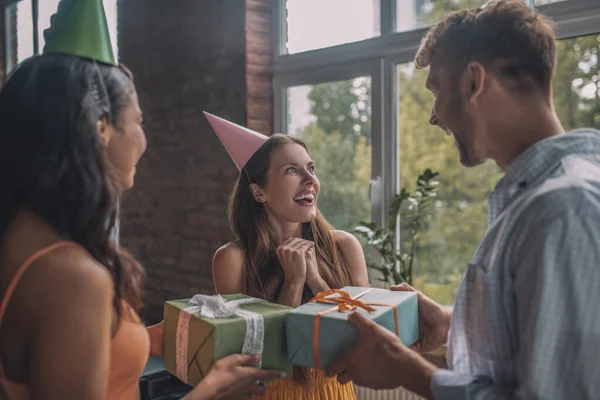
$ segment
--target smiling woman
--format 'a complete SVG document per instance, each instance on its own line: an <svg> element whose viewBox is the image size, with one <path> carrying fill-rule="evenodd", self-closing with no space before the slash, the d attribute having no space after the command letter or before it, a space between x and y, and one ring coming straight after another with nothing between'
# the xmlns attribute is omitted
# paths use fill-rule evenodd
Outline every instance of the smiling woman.
<svg viewBox="0 0 600 400"><path fill-rule="evenodd" d="M295 307L307 301L319 292L348 285L368 286L364 255L358 240L348 233L334 230L317 208L320 188L316 167L304 142L294 137L278 134L268 138L233 124L225 126L213 120L213 124L221 140L240 169L240 175L234 187L229 208L229 220L237 240L227 244L216 252L213 263L214 280L217 294L229 294L242 292L251 296ZM277 399L355 399L352 384L341 385L334 379L327 378L322 371L301 369L295 369L294 377L268 384L266 397ZM262 138L260 143L255 143L257 136Z"/></svg>
<svg viewBox="0 0 600 400"><path fill-rule="evenodd" d="M263 172L259 170L256 182L250 183L250 189L255 199L260 203L264 204L269 218L277 218L294 223L308 223L317 217L316 199L320 188L320 183L315 174L315 164L309 155L304 144L296 139L282 135L278 135L271 138L272 146L274 150L270 156L270 166L264 183L262 178ZM288 236L292 227L283 226L275 227L277 236ZM264 169L267 163L263 162L258 169ZM268 151L269 142L267 142L264 151Z"/></svg>

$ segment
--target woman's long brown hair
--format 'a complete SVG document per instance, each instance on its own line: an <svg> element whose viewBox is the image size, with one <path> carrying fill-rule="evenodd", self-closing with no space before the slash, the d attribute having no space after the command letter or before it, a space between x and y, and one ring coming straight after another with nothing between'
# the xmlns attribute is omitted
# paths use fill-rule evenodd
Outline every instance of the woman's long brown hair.
<svg viewBox="0 0 600 400"><path fill-rule="evenodd" d="M243 273L243 286L246 294L273 302L276 302L284 283L284 274L276 254L277 247L281 244L268 223L267 213L263 205L255 200L251 193L250 184L254 183L265 188L272 154L278 149L286 145L293 144L299 145L308 151L304 142L296 138L280 134L274 134L265 143L250 159L241 173L234 187L230 200L228 215L231 227L243 249L245 261ZM317 218L302 225L302 237L315 243L315 253L319 272L324 281L332 288L340 288L352 284L352 278L348 264L344 259L334 234L333 228L318 210ZM306 369L295 368L294 376L300 383L308 383ZM309 300L313 295L305 285L302 302Z"/></svg>

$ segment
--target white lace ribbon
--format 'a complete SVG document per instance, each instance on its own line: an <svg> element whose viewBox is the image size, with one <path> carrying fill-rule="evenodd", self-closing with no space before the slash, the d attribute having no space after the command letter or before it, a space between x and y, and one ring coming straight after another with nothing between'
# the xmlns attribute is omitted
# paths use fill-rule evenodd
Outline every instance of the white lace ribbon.
<svg viewBox="0 0 600 400"><path fill-rule="evenodd" d="M201 317L214 318L228 318L236 315L244 318L246 325L242 354L262 354L264 346L264 319L262 315L238 308L240 304L260 302L265 300L253 298L246 298L228 301L220 295L213 296L203 295L196 295L188 301L189 307L182 309L178 317L176 333L176 377L187 384L188 368L188 359L189 325L192 314L200 313ZM260 369L260 362L258 366Z"/></svg>

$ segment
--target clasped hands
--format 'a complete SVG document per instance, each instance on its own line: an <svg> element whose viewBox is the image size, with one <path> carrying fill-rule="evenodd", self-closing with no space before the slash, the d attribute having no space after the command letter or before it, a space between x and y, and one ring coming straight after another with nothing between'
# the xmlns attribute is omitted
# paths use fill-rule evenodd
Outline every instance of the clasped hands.
<svg viewBox="0 0 600 400"><path fill-rule="evenodd" d="M302 285L307 284L311 289L315 293L322 290L326 285L320 275L316 258L315 249L315 243L311 241L295 237L291 237L279 246L276 253L285 277L285 283Z"/></svg>

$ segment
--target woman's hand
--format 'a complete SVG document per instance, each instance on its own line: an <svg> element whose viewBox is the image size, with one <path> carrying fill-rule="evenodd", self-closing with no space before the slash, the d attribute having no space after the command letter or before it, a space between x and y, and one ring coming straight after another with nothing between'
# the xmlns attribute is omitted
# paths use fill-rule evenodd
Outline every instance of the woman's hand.
<svg viewBox="0 0 600 400"><path fill-rule="evenodd" d="M285 373L278 371L260 370L255 367L261 356L234 354L216 361L207 376L189 393L184 398L184 400L214 400L223 398L235 394L237 399L241 397L245 398L255 394L263 394L265 390L264 384L259 383L262 381L285 377Z"/></svg>
<svg viewBox="0 0 600 400"><path fill-rule="evenodd" d="M302 295L306 281L307 270L306 255L307 251L314 246L313 242L294 237L289 239L277 248L277 256L284 274L284 283L276 302L292 307L298 307L301 303L302 299Z"/></svg>
<svg viewBox="0 0 600 400"><path fill-rule="evenodd" d="M318 263L317 265L315 247L313 246L307 250L305 254L306 264L306 281L308 282L317 280L321 278L318 269Z"/></svg>
<svg viewBox="0 0 600 400"><path fill-rule="evenodd" d="M285 275L285 279L284 284L304 285L307 275L307 268L306 255L307 251L313 247L315 243L299 238L294 237L289 239L277 248L277 256Z"/></svg>
<svg viewBox="0 0 600 400"><path fill-rule="evenodd" d="M311 290L314 296L321 292L326 291L330 289L326 282L322 278L319 273L317 260L316 255L315 247L314 246L306 251L306 266L307 270L306 275L306 283Z"/></svg>

